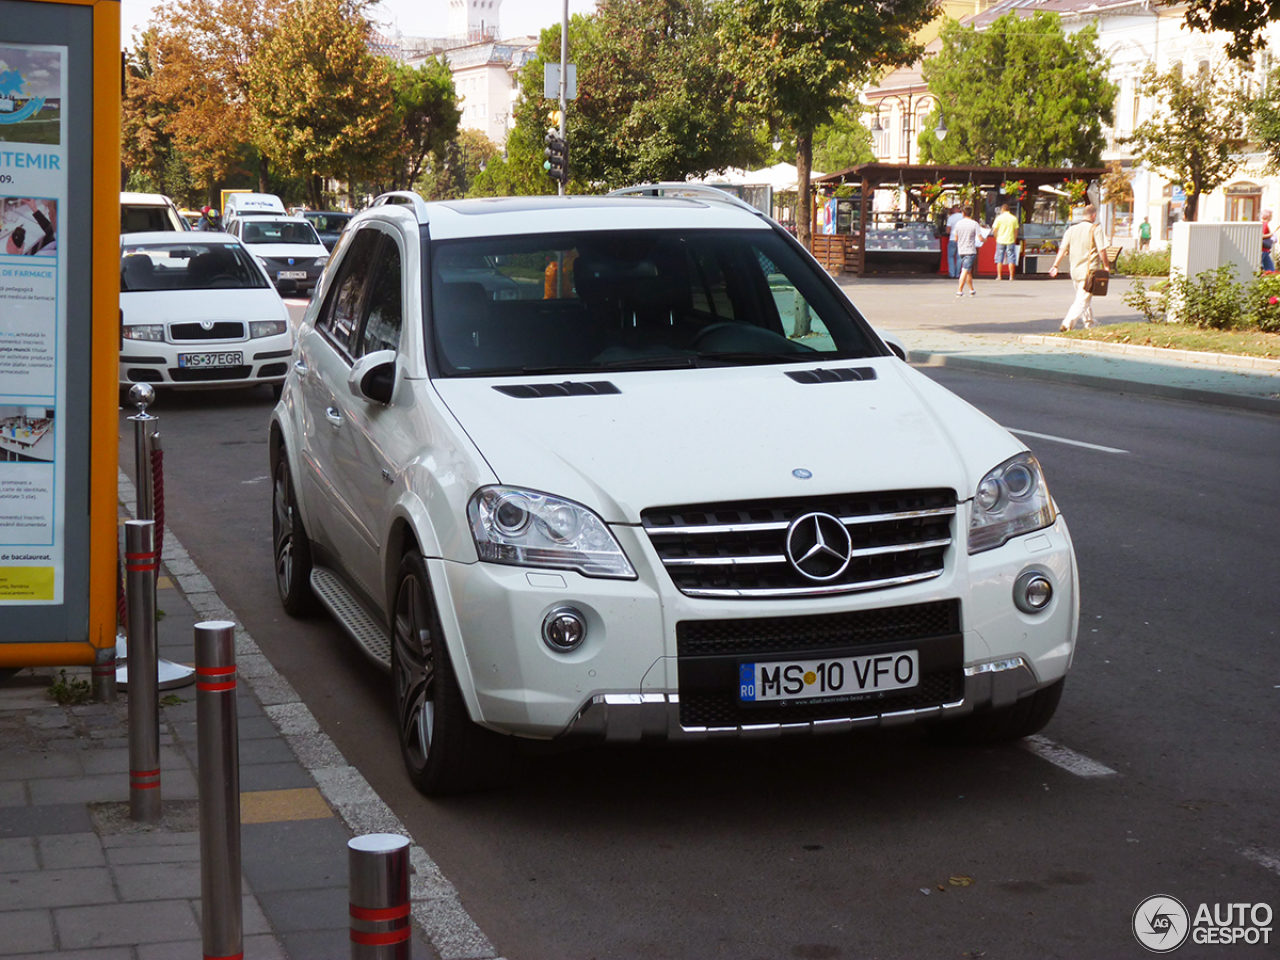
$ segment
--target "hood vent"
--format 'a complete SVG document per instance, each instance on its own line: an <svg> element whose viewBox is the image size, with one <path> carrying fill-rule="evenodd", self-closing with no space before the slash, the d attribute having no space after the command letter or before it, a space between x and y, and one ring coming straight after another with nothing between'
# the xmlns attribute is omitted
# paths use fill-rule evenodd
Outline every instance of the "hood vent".
<svg viewBox="0 0 1280 960"><path fill-rule="evenodd" d="M857 368L840 368L830 369L818 368L785 372L788 377L799 383L806 384L848 382L873 380L877 378L876 370L871 367L859 367Z"/></svg>
<svg viewBox="0 0 1280 960"><path fill-rule="evenodd" d="M620 390L610 381L578 382L567 381L562 383L543 383L494 386L495 390L508 396L516 398L533 398L619 394Z"/></svg>

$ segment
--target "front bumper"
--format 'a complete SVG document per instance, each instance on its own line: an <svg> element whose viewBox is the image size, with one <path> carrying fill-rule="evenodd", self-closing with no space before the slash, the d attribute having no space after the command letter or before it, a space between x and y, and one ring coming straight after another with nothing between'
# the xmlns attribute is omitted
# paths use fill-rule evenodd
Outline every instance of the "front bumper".
<svg viewBox="0 0 1280 960"><path fill-rule="evenodd" d="M292 340L288 334L248 340L211 343L185 342L180 345L162 342L125 340L125 351L120 354L119 383L123 388L137 383L148 383L154 386L179 387L249 386L265 383L275 384L283 383L287 375L292 351ZM243 363L228 367L192 368L178 366L178 353L228 353L240 353Z"/></svg>

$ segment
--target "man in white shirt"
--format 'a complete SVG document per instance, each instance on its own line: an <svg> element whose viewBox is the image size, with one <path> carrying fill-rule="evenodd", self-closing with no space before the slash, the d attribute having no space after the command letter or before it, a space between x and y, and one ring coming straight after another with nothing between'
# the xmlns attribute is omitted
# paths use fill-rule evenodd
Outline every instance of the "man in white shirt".
<svg viewBox="0 0 1280 960"><path fill-rule="evenodd" d="M1093 328L1094 322L1091 306L1092 294L1084 289L1085 280L1091 270L1099 268L1110 269L1105 255L1106 241L1101 225L1096 224L1096 208L1091 204L1084 207L1083 220L1069 228L1064 235L1049 274L1052 278L1057 276L1059 262L1068 257L1070 276L1075 286L1075 297L1060 327L1060 331L1067 331L1073 328L1078 319L1085 328Z"/></svg>
<svg viewBox="0 0 1280 960"><path fill-rule="evenodd" d="M960 271L956 297L963 297L966 283L968 284L970 296L976 295L972 279L979 244L985 240L980 226L972 217L972 207L964 207L962 218L956 225L952 232L952 238L957 244L957 258Z"/></svg>
<svg viewBox="0 0 1280 960"><path fill-rule="evenodd" d="M959 277L958 256L958 244L953 230L963 217L960 206L953 206L946 222L946 228L948 235L948 257L949 274L952 279Z"/></svg>

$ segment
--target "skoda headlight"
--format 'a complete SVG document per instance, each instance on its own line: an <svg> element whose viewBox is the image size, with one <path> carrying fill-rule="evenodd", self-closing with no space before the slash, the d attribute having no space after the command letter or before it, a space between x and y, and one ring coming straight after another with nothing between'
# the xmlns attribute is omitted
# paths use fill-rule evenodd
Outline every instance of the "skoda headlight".
<svg viewBox="0 0 1280 960"><path fill-rule="evenodd" d="M976 488L970 515L968 553L973 554L1000 546L1013 537L1050 526L1056 518L1056 510L1047 489L1039 463L1031 453L1022 453L1006 461L986 474Z"/></svg>
<svg viewBox="0 0 1280 960"><path fill-rule="evenodd" d="M620 546L602 519L589 509L575 502L539 492L493 485L477 491L468 505L468 516L480 560L517 565L571 569L588 576L635 579L636 574Z"/></svg>
<svg viewBox="0 0 1280 960"><path fill-rule="evenodd" d="M123 329L123 338L128 339L161 342L165 341L165 328L163 324L136 324L134 325L126 325Z"/></svg>
<svg viewBox="0 0 1280 960"><path fill-rule="evenodd" d="M281 320L268 320L264 321L250 321L249 325L250 335L253 339L279 335L285 333L288 328L286 322Z"/></svg>

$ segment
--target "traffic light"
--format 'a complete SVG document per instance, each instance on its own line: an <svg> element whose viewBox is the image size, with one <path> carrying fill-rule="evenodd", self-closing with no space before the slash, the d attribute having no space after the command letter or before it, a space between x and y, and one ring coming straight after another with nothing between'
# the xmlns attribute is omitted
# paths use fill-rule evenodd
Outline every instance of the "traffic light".
<svg viewBox="0 0 1280 960"><path fill-rule="evenodd" d="M553 179L567 186L568 179L567 158L567 145L565 140L555 129L547 133L545 137L546 147L544 151L545 160L543 164L544 168Z"/></svg>

